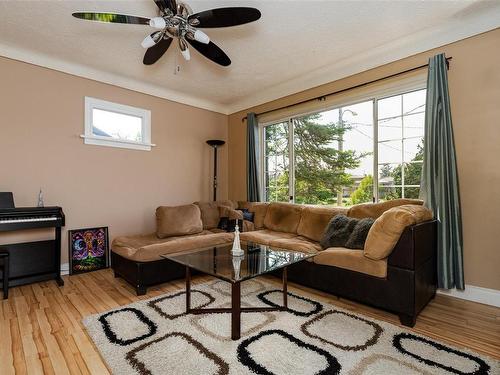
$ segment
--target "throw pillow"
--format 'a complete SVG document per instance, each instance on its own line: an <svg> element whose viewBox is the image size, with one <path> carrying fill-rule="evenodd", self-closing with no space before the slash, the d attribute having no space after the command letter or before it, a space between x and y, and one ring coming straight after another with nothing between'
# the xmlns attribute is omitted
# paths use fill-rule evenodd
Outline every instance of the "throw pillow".
<svg viewBox="0 0 500 375"><path fill-rule="evenodd" d="M249 211L247 208L241 208L243 209L239 209L243 212L243 219L249 221L253 222L254 220L254 213Z"/></svg>
<svg viewBox="0 0 500 375"><path fill-rule="evenodd" d="M239 231L240 232L244 232L244 225L243 220L239 219L229 219L226 231L229 232L233 232L235 231L236 223L238 223Z"/></svg>
<svg viewBox="0 0 500 375"><path fill-rule="evenodd" d="M218 228L226 231L230 232L235 230L236 220L238 220L240 231L243 231L243 218L244 216L241 210L237 210L224 206L219 206L220 219L219 221Z"/></svg>
<svg viewBox="0 0 500 375"><path fill-rule="evenodd" d="M227 217L221 217L219 221L218 226L217 228L222 230L227 231L229 223L229 218Z"/></svg>
<svg viewBox="0 0 500 375"><path fill-rule="evenodd" d="M320 244L323 249L331 247L344 247L355 227L358 221L357 219L350 218L344 215L340 214L333 217L330 221L321 239Z"/></svg>
<svg viewBox="0 0 500 375"><path fill-rule="evenodd" d="M375 220L371 218L365 218L358 221L354 228L345 245L346 248L355 249L364 249L365 242L369 231Z"/></svg>

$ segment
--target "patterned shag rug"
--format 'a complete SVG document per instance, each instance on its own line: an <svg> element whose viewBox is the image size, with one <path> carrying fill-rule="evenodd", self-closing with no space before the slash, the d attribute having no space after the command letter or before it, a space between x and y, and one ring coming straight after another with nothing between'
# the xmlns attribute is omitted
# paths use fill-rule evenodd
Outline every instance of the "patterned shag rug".
<svg viewBox="0 0 500 375"><path fill-rule="evenodd" d="M185 292L177 292L134 303L108 312L87 317L84 322L90 336L114 374L153 374L172 375L195 374L274 374L278 375L331 374L500 374L500 362L472 352L454 348L402 329L394 325L372 319L292 293L288 297L290 312L259 312L242 314L242 338L237 341L230 340L230 314L185 315ZM282 294L275 286L263 280L253 279L242 283L242 304L248 306L262 306L282 303ZM192 307L230 306L230 284L219 280L194 286L192 293Z"/></svg>

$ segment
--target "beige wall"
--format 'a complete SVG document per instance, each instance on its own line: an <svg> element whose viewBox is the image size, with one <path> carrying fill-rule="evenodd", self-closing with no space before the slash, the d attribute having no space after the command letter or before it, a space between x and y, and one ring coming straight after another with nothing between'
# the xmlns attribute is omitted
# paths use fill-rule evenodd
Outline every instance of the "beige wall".
<svg viewBox="0 0 500 375"><path fill-rule="evenodd" d="M447 56L453 56L449 73L449 85L460 182L464 236L464 258L466 284L500 290L500 242L499 238L500 222L500 169L498 165L500 156L500 28L496 30L420 54L368 71L234 114L229 117L229 198L234 199L246 199L245 164L245 125L240 119L248 112L253 111L257 113L322 95L426 63L429 57L437 53L445 52Z"/></svg>
<svg viewBox="0 0 500 375"><path fill-rule="evenodd" d="M86 227L109 226L111 237L124 234L151 232L155 230L154 211L158 205L175 205L211 199L212 149L204 143L208 139L227 139L227 116L59 72L0 57L0 191L14 191L17 206L36 206L38 188L43 188L46 205L61 205L66 215L66 230ZM84 145L79 135L83 133L84 96L88 96L152 110L152 142L158 145L149 152L89 145ZM222 147L219 158L220 184L219 196L227 199L227 147ZM19 238L19 231L15 236L0 234L0 244L48 234L26 232ZM67 239L65 230L63 238L63 262L67 262Z"/></svg>

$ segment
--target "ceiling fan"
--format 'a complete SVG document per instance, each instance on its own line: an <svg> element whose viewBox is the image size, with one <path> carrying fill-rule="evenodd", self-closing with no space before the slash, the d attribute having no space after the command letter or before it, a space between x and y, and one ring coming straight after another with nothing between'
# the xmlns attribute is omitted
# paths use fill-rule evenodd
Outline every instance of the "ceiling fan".
<svg viewBox="0 0 500 375"><path fill-rule="evenodd" d="M158 61L168 49L174 38L178 38L178 43L181 53L186 60L190 60L190 52L188 44L207 58L220 65L228 67L231 63L230 58L199 28L215 28L235 26L255 21L262 16L258 9L246 7L235 7L217 8L196 13L185 3L174 0L154 0L159 9L159 16L151 18L111 13L89 12L78 12L71 14L77 18L87 20L103 22L145 25L157 29L143 40L141 44L143 48L147 49L142 62L146 65L151 65Z"/></svg>

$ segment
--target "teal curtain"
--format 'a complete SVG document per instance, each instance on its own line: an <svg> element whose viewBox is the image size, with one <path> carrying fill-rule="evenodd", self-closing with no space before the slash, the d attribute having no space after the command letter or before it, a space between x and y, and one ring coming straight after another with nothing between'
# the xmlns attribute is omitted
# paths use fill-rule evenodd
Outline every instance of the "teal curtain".
<svg viewBox="0 0 500 375"><path fill-rule="evenodd" d="M259 180L259 172L258 168L259 154L259 146L258 123L256 113L248 113L247 116L247 200L251 202L256 202L260 201Z"/></svg>
<svg viewBox="0 0 500 375"><path fill-rule="evenodd" d="M449 289L453 288L464 289L463 255L463 245L460 200L457 169L448 86L446 57L443 53L430 58L428 72L425 123L424 155L420 195L426 206L433 210L435 216L438 221L437 271L438 277L438 287Z"/></svg>

